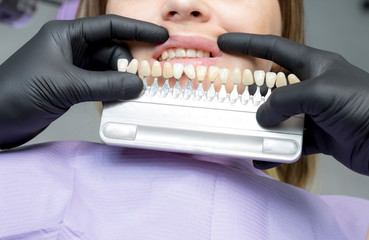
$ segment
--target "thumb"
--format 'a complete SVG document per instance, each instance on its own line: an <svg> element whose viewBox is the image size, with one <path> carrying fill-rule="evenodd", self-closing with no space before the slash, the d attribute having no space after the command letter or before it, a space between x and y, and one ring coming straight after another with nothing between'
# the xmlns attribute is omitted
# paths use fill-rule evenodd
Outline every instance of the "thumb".
<svg viewBox="0 0 369 240"><path fill-rule="evenodd" d="M275 89L270 96L266 102L259 107L256 116L258 122L261 126L266 127L272 126L278 124L292 116L302 113L311 114L319 113L324 106L325 105L320 104L319 97L319 93L316 89L313 84L314 80L309 80Z"/></svg>
<svg viewBox="0 0 369 240"><path fill-rule="evenodd" d="M102 72L90 71L79 69L78 80L73 80L78 83L75 83L71 91L74 96L71 101L75 103L90 101L110 101L123 100L132 98L136 97L141 93L143 86L142 80L136 75L129 73L113 71L106 71Z"/></svg>
<svg viewBox="0 0 369 240"><path fill-rule="evenodd" d="M87 69L94 70L100 69L107 70L113 70L117 71L117 63L119 59L127 59L131 61L132 57L129 51L123 43L118 43L112 42L107 44L102 44L94 49L94 50L89 58L90 62L91 60L90 66L87 66ZM78 66L82 66L77 64L76 64Z"/></svg>

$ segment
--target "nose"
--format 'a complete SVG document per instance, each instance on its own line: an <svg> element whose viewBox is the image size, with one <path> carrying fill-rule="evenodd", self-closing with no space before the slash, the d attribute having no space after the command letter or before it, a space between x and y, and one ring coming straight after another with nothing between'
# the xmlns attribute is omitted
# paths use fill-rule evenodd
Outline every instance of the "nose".
<svg viewBox="0 0 369 240"><path fill-rule="evenodd" d="M161 14L164 20L178 22L185 22L189 21L202 22L207 22L210 17L210 10L207 5L203 0L167 0L161 10Z"/></svg>

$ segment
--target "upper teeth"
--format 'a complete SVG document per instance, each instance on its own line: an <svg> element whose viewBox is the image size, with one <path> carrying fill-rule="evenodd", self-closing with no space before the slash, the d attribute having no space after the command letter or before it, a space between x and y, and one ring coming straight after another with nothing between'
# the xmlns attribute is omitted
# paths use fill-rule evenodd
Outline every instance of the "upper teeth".
<svg viewBox="0 0 369 240"><path fill-rule="evenodd" d="M163 61L166 60L172 60L176 58L199 58L208 57L210 56L210 52L202 50L198 50L189 48L190 49L180 48L177 48L173 49L169 49L164 51L159 58L159 60Z"/></svg>

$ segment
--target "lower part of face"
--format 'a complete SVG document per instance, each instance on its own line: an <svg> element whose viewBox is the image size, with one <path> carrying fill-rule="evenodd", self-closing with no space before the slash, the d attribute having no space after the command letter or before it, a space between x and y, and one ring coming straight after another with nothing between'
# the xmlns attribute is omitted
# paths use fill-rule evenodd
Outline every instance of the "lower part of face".
<svg viewBox="0 0 369 240"><path fill-rule="evenodd" d="M147 60L152 63L156 60L163 62L168 61L172 63L181 62L184 64L203 65L207 67L214 66L221 68L228 68L231 73L234 68L270 71L272 67L273 63L269 61L248 56L232 55L220 51L217 45L217 40L218 36L224 33L235 32L281 35L282 25L281 15L278 0L109 0L107 4L106 13L113 14L153 23L164 27L168 30L170 38L167 42L159 46L135 42L127 42L133 57L139 60ZM199 53L196 57L180 56L175 55L173 59L163 59L163 53L172 51L176 52L177 49ZM205 52L205 56L201 56L201 52Z"/></svg>

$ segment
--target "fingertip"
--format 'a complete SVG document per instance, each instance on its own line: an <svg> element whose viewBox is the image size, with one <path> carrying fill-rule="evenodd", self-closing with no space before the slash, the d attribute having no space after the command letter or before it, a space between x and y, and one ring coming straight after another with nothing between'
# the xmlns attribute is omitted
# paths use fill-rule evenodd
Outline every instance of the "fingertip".
<svg viewBox="0 0 369 240"><path fill-rule="evenodd" d="M258 109L256 113L256 119L260 126L265 127L266 127L268 126L268 122L265 120L269 119L266 117L265 105L263 105L265 104L261 105Z"/></svg>
<svg viewBox="0 0 369 240"><path fill-rule="evenodd" d="M262 161L258 161L254 160L253 162L253 166L258 169L261 170L265 170L276 167L282 164L280 163L268 162Z"/></svg>
<svg viewBox="0 0 369 240"><path fill-rule="evenodd" d="M271 127L276 125L282 122L288 118L282 115L278 112L276 111L275 107L272 107L270 101L268 100L267 102L261 105L258 109L256 113L256 119L260 126L265 127Z"/></svg>
<svg viewBox="0 0 369 240"><path fill-rule="evenodd" d="M83 71L81 75L82 76L80 81L88 84L85 95L83 101L113 101L130 99L136 97L141 93L143 86L142 80L136 75L129 73L124 72L108 71L101 72L91 71Z"/></svg>
<svg viewBox="0 0 369 240"><path fill-rule="evenodd" d="M123 86L122 93L123 91L122 98L120 99L124 100L131 99L137 97L142 91L143 87L143 83L141 79L137 76L132 74L126 74L123 81L124 81Z"/></svg>
<svg viewBox="0 0 369 240"><path fill-rule="evenodd" d="M125 19L126 22L123 35L126 40L132 40L145 42L155 44L159 44L163 43L169 38L169 34L167 29L163 27L150 22L142 21L134 19L126 18Z"/></svg>
<svg viewBox="0 0 369 240"><path fill-rule="evenodd" d="M153 35L153 43L155 44L159 44L163 43L169 39L169 33L167 29L161 26L157 26L157 33Z"/></svg>
<svg viewBox="0 0 369 240"><path fill-rule="evenodd" d="M220 48L222 46L225 34L220 34L222 35L218 36L217 43Z"/></svg>
<svg viewBox="0 0 369 240"><path fill-rule="evenodd" d="M225 33L219 36L217 40L217 43L220 49L227 52L237 54L246 54L245 50L242 46L248 41L248 37L249 35L245 33L239 33L234 32L230 33Z"/></svg>
<svg viewBox="0 0 369 240"><path fill-rule="evenodd" d="M76 31L77 36L80 37L80 34L83 33L83 37L88 43L92 43L115 39L122 40L126 40L139 41L156 44L162 43L166 41L169 37L169 33L164 27L156 25L156 24L131 18L110 14L106 15L74 20L74 23L79 26L72 29L83 29Z"/></svg>

